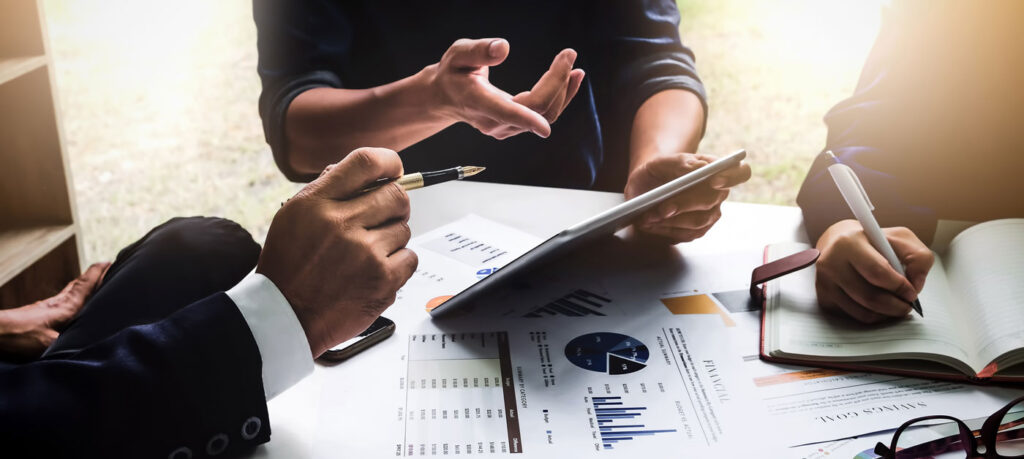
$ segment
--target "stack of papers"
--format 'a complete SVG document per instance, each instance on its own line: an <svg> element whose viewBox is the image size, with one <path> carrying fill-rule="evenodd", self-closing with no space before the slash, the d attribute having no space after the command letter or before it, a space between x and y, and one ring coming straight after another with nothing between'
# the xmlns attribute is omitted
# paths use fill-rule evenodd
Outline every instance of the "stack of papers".
<svg viewBox="0 0 1024 459"><path fill-rule="evenodd" d="M966 419L987 416L1021 392L897 377L767 364L758 360L759 314L746 296L750 269L760 263L760 253L738 253L707 257L684 257L678 252L640 255L625 243L616 240L539 270L496 293L470 317L432 321L425 310L498 269L538 242L533 236L473 215L414 239L409 246L419 254L420 268L385 315L397 322L396 335L343 364L344 371L327 370L316 447L317 456L330 456L340 450L352 457L480 456L518 453L526 457L662 457L666 455L792 457L850 457L874 446L875 437L863 435L895 428L908 419L933 414L949 414Z"/></svg>

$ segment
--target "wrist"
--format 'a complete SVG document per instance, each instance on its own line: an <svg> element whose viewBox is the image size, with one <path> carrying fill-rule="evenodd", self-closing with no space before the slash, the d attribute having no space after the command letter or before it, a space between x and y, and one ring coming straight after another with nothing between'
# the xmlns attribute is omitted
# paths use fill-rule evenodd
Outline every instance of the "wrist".
<svg viewBox="0 0 1024 459"><path fill-rule="evenodd" d="M317 331L317 324L315 320L312 320L303 314L299 314L299 310L295 309L297 319L308 343L311 354L314 359L324 352L326 348L321 338L323 334Z"/></svg>
<svg viewBox="0 0 1024 459"><path fill-rule="evenodd" d="M690 91L679 89L669 89L654 94L641 104L634 116L631 128L630 145L630 171L634 170L652 157L661 154L696 153L702 136L702 131L705 115L700 98Z"/></svg>
<svg viewBox="0 0 1024 459"><path fill-rule="evenodd" d="M628 168L628 174L632 174L634 172L651 158L661 153L657 148L635 148L630 150L630 160Z"/></svg>

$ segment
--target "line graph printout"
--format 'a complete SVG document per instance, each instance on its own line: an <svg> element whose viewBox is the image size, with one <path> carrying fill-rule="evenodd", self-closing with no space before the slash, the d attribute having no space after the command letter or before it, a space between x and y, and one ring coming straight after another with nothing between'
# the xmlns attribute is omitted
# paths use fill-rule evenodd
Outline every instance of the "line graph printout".
<svg viewBox="0 0 1024 459"><path fill-rule="evenodd" d="M740 364L712 339L725 328L712 316L705 322L662 317L629 319L553 316L542 320L523 318L495 321L490 319L426 320L398 329L395 336L347 362L345 372L333 380L329 369L321 404L332 409L323 410L314 443L317 457L331 457L344 450L346 457L478 457L509 456L523 458L574 457L661 457L681 454L694 457L729 456L752 444L762 453L774 443L759 438L763 416L748 399L750 381L740 376Z"/></svg>

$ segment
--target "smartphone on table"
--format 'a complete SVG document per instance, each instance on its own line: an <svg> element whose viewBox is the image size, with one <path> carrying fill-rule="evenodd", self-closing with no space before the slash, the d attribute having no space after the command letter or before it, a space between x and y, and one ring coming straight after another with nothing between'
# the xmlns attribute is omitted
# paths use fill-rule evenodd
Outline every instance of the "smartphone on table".
<svg viewBox="0 0 1024 459"><path fill-rule="evenodd" d="M318 359L327 363L339 363L378 343L391 336L394 332L396 327L393 321L382 316L380 316L365 330L355 337L339 344L323 353Z"/></svg>

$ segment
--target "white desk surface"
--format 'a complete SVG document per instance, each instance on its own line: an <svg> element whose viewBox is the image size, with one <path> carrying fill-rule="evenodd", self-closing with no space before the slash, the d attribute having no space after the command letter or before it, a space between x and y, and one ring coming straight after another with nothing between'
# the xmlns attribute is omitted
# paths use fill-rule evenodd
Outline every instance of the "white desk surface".
<svg viewBox="0 0 1024 459"><path fill-rule="evenodd" d="M613 193L469 182L451 182L410 192L412 211L410 225L415 236L471 213L506 224L545 238L588 217L622 202L622 194ZM721 220L701 239L678 246L682 255L753 249L758 250L771 243L783 241L806 241L800 209L792 207L725 202ZM271 441L255 450L253 457L297 458L312 457L312 445L319 413L324 367L317 365L313 374L269 403L272 434ZM344 364L329 369L344 372Z"/></svg>

